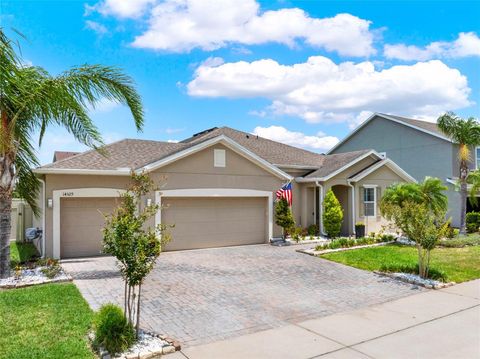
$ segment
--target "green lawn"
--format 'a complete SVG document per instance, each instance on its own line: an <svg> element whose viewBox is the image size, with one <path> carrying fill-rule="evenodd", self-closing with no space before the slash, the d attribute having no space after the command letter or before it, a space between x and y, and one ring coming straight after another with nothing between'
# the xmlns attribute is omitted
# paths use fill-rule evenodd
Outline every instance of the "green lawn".
<svg viewBox="0 0 480 359"><path fill-rule="evenodd" d="M29 243L24 243L10 242L10 248L11 262L13 266L19 263L25 262L29 261L32 257L38 256L38 252L36 248L33 244Z"/></svg>
<svg viewBox="0 0 480 359"><path fill-rule="evenodd" d="M33 287L0 291L0 358L40 358L44 359L56 358L60 359L67 358L95 358L88 346L86 336L91 324L93 314L74 284L69 283L42 285Z"/></svg>
<svg viewBox="0 0 480 359"><path fill-rule="evenodd" d="M355 267L366 270L381 270L405 267L414 268L418 261L416 248L402 245L393 244L385 246L367 248L324 254L319 257ZM432 271L436 271L443 272L446 276L448 281L453 281L458 283L478 278L480 278L480 246L469 246L461 248L436 248L432 251L431 266Z"/></svg>

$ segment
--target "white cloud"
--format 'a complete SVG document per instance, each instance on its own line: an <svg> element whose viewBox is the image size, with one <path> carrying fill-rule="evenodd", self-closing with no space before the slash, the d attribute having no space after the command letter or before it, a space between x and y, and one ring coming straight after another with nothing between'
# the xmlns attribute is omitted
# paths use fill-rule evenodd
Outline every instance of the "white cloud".
<svg viewBox="0 0 480 359"><path fill-rule="evenodd" d="M299 41L303 41L311 46L337 52L341 55L358 57L371 55L375 53L373 46L374 35L370 28L371 22L346 13L327 18L313 18L300 8L282 8L278 10L261 11L259 3L255 0L164 0L137 0L133 1L113 0L104 0L92 8L105 15L113 15L121 18L141 16L148 13L147 30L135 38L132 46L172 52L187 52L196 48L209 51L224 47L230 44L238 45L234 49L242 49L241 45L252 45L268 43L278 43L293 47Z"/></svg>
<svg viewBox="0 0 480 359"><path fill-rule="evenodd" d="M480 39L476 33L472 32L461 32L455 41L449 42L432 42L424 47L420 47L412 45L398 44L386 44L384 47L384 53L385 57L390 58L411 61L415 60L422 61L438 58L459 58L473 56L480 56Z"/></svg>
<svg viewBox="0 0 480 359"><path fill-rule="evenodd" d="M104 15L110 15L115 16L121 18L137 18L143 15L146 10L147 10L148 6L156 2L156 0L105 0L100 2L93 6L86 5L86 15L88 15L93 11L97 11Z"/></svg>
<svg viewBox="0 0 480 359"><path fill-rule="evenodd" d="M170 139L166 141L169 143L178 143L179 141L180 140Z"/></svg>
<svg viewBox="0 0 480 359"><path fill-rule="evenodd" d="M326 136L324 133L320 132L315 135L306 135L301 132L290 131L281 126L262 127L258 126L253 130L253 134L289 145L310 149L327 151L339 142L339 138L332 136Z"/></svg>
<svg viewBox="0 0 480 359"><path fill-rule="evenodd" d="M458 71L437 60L376 70L372 62L357 63L347 62L336 64L326 57L315 56L308 58L307 62L290 65L282 65L272 59L267 59L250 62L241 61L214 66L201 65L196 69L193 80L186 86L190 96L209 97L249 98L258 97L266 98L272 101L268 110L277 114L285 114L300 117L311 123L326 122L344 122L353 123L358 121L357 117L363 111L389 112L413 116L432 116L447 110L453 110L465 107L471 104L468 98L470 91L466 77Z"/></svg>
<svg viewBox="0 0 480 359"><path fill-rule="evenodd" d="M89 29L93 31L99 35L105 35L107 32L108 34L108 29L103 25L97 22L89 20L86 20L85 23L85 28Z"/></svg>

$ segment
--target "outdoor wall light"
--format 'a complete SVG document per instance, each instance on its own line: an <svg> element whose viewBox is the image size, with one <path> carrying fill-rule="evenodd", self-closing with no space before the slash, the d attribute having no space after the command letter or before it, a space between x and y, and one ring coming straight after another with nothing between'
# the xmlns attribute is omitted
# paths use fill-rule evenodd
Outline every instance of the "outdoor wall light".
<svg viewBox="0 0 480 359"><path fill-rule="evenodd" d="M48 208L52 208L53 206L53 200L52 198L48 198L47 200L47 204Z"/></svg>
<svg viewBox="0 0 480 359"><path fill-rule="evenodd" d="M146 202L146 206L148 207L151 206L152 202L152 199L151 198L147 198Z"/></svg>

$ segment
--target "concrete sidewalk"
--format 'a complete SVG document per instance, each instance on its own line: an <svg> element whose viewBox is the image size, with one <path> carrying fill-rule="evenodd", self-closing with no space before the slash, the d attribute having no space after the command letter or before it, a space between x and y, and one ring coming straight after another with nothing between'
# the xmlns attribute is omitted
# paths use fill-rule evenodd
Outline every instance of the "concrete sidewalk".
<svg viewBox="0 0 480 359"><path fill-rule="evenodd" d="M169 359L262 358L397 358L480 358L480 279L450 287L442 290L425 292L386 303L344 313L298 323L199 346L188 347L182 351L168 356Z"/></svg>

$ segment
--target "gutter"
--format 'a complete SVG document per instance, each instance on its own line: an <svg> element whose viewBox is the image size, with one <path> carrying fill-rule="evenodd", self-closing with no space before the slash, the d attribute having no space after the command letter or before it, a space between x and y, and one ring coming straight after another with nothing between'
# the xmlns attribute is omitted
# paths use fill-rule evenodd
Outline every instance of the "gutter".
<svg viewBox="0 0 480 359"><path fill-rule="evenodd" d="M123 176L129 176L132 170L128 168L123 169L109 170L99 170L83 169L49 168L38 168L33 170L34 173L39 174L66 174L73 175L71 174L84 175L102 175Z"/></svg>

